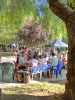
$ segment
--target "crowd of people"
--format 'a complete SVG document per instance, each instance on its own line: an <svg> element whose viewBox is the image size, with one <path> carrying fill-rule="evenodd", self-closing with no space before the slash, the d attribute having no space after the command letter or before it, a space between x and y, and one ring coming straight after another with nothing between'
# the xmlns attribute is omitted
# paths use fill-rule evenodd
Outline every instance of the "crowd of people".
<svg viewBox="0 0 75 100"><path fill-rule="evenodd" d="M53 66L56 66L59 62L63 61L65 64L67 62L66 57L65 59L64 55L62 55L60 50L61 49L57 48L57 53L53 52L53 50L45 50L45 49L41 52L43 53L39 53L37 49L33 48L30 48L30 49L26 47L19 47L16 51L16 53L15 53L17 57L16 59L17 67L20 69L25 69L26 67L25 63L28 61L31 62L31 67L33 67L39 65L41 66L45 64L50 63L52 67Z"/></svg>
<svg viewBox="0 0 75 100"><path fill-rule="evenodd" d="M28 49L27 47L23 48L25 47L19 47L19 49L17 49L15 55L17 56L16 59L17 66L20 70L21 69L26 67L25 64L27 61L31 62L31 67L37 66L39 64L44 64L46 62L47 64L47 61L46 56L47 58L46 54L44 55L43 56L43 57L42 56L41 54L40 56L38 51L39 50L37 50L33 48ZM41 61L43 62L40 62L42 58L43 58L44 59Z"/></svg>
<svg viewBox="0 0 75 100"><path fill-rule="evenodd" d="M39 52L39 50L35 48L20 47L18 48L17 48L15 53L16 57L16 62L15 60L16 64L15 62L17 70L17 71L21 69L21 70L25 70L26 68L26 71L29 67L32 71L34 67L38 65L40 65L42 67L44 65L48 64L49 62L50 66L50 73L52 76L51 70L52 68L57 66L59 62L60 64L61 61L64 62L65 65L67 62L66 56L64 54L63 55L58 47L56 50L56 52L53 52L55 51L48 49L50 50L43 49L42 52ZM26 64L27 62L28 64L29 65ZM23 76L22 74L21 76Z"/></svg>

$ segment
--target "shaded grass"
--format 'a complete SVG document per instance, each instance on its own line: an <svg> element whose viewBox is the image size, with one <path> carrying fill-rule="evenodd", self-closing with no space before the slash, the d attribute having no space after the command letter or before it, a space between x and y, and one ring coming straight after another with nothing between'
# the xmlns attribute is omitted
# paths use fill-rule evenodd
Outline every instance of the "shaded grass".
<svg viewBox="0 0 75 100"><path fill-rule="evenodd" d="M4 57L14 56L16 54L13 52L0 52L0 54Z"/></svg>
<svg viewBox="0 0 75 100"><path fill-rule="evenodd" d="M44 82L32 84L27 84L19 87L15 87L7 88L3 90L3 100L19 100L17 99L22 100L61 100L61 95L64 93L65 89L65 84L66 80L62 80L62 81Z"/></svg>
<svg viewBox="0 0 75 100"><path fill-rule="evenodd" d="M66 79L62 80L58 80L48 82L51 83L63 85L66 83Z"/></svg>

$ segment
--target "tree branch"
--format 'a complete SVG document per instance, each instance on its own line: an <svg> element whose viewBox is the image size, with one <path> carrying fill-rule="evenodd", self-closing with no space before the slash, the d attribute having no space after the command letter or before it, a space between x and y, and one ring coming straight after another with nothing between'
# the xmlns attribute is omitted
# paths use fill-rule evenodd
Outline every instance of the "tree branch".
<svg viewBox="0 0 75 100"><path fill-rule="evenodd" d="M59 17L60 17L63 21L68 22L66 21L71 22L73 10L66 4L65 4L60 0L47 0L49 4L49 6L53 13L57 15Z"/></svg>

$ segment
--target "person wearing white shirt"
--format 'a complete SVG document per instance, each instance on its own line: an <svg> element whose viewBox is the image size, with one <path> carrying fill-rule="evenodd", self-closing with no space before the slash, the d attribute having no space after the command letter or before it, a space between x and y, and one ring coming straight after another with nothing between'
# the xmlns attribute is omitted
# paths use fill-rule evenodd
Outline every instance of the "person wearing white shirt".
<svg viewBox="0 0 75 100"><path fill-rule="evenodd" d="M32 60L31 58L32 67L39 65L38 64L38 60L37 60L35 55L34 55Z"/></svg>
<svg viewBox="0 0 75 100"><path fill-rule="evenodd" d="M41 66L45 64L47 64L47 59L46 55L41 56L43 55L39 55L38 64Z"/></svg>
<svg viewBox="0 0 75 100"><path fill-rule="evenodd" d="M45 54L42 54L42 65L47 64L47 60L48 62L47 57L47 53L43 53Z"/></svg>
<svg viewBox="0 0 75 100"><path fill-rule="evenodd" d="M47 64L47 58L42 58L42 65Z"/></svg>
<svg viewBox="0 0 75 100"><path fill-rule="evenodd" d="M50 59L51 67L53 67L57 66L58 63L58 59L56 55L55 57L55 53L52 53L52 58Z"/></svg>
<svg viewBox="0 0 75 100"><path fill-rule="evenodd" d="M54 53L52 53L52 58L50 60L51 65L50 69L51 75L52 73L52 68L56 67L54 68L56 68L58 64L58 57L54 55L56 54Z"/></svg>
<svg viewBox="0 0 75 100"><path fill-rule="evenodd" d="M27 59L24 53L21 54L23 55L19 57L19 64L18 65L21 70L22 67L22 69L26 68L25 63L27 60Z"/></svg>

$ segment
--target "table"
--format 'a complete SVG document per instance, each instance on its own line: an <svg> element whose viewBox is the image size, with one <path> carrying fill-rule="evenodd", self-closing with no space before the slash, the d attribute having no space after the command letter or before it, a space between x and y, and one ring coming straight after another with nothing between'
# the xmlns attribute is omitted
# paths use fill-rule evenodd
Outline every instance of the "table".
<svg viewBox="0 0 75 100"><path fill-rule="evenodd" d="M30 79L30 72L28 71L18 70L20 71L16 71L20 74L23 74L23 82L25 83L29 83Z"/></svg>

